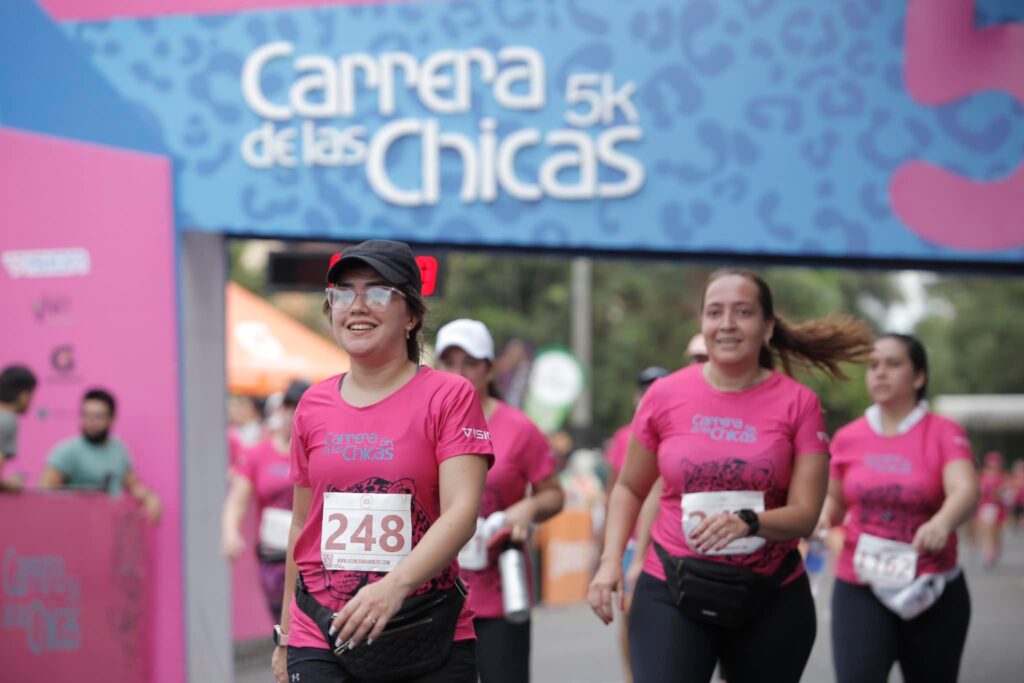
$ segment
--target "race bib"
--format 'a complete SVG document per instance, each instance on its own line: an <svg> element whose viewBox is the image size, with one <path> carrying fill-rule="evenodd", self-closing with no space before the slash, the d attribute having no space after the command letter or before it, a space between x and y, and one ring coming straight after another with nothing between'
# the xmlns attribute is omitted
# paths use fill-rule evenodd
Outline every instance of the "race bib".
<svg viewBox="0 0 1024 683"><path fill-rule="evenodd" d="M916 575L917 553L910 544L885 539L865 533L861 533L856 546L853 562L854 568L859 580L874 587L887 588L900 588L912 582Z"/></svg>
<svg viewBox="0 0 1024 683"><path fill-rule="evenodd" d="M321 552L324 568L334 571L362 571L389 572L412 550L411 494L393 494L326 492L324 498L321 538Z"/></svg>
<svg viewBox="0 0 1024 683"><path fill-rule="evenodd" d="M473 538L460 550L458 557L458 561L460 568L473 571L479 571L484 569L487 565L488 555L485 534L485 518L478 517L476 528Z"/></svg>
<svg viewBox="0 0 1024 683"><path fill-rule="evenodd" d="M979 513L979 518L982 522L990 524L998 520L1000 510L998 504L994 503L984 503L980 506Z"/></svg>
<svg viewBox="0 0 1024 683"><path fill-rule="evenodd" d="M275 552L287 552L292 515L290 510L268 507L263 510L259 527L259 543L264 550Z"/></svg>
<svg viewBox="0 0 1024 683"><path fill-rule="evenodd" d="M682 519L682 530L688 545L696 551L691 542L691 534L703 520L720 512L734 513L742 509L749 509L759 513L765 511L763 491L722 491L720 492L705 492L684 494L681 501ZM745 537L733 541L720 550L703 553L711 556L726 555L751 554L765 545L765 539L757 537Z"/></svg>

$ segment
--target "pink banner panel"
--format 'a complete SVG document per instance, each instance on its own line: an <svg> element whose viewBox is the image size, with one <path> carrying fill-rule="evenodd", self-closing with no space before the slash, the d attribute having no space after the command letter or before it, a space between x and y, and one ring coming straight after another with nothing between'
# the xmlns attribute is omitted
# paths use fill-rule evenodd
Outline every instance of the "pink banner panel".
<svg viewBox="0 0 1024 683"><path fill-rule="evenodd" d="M0 342L0 366L16 362L30 366L40 380L30 411L20 421L18 456L5 466L5 474L22 473L33 486L51 449L61 440L78 434L80 399L86 390L98 385L111 391L119 402L113 433L125 443L139 477L161 496L164 515L153 531L151 590L156 594L154 640L152 668L155 683L180 683L185 677L180 487L179 329L177 308L170 162L165 158L0 128L0 206L4 206L4 227L0 234L0 314L8 331ZM47 535L54 529L32 515L17 515L28 534Z"/></svg>
<svg viewBox="0 0 1024 683"><path fill-rule="evenodd" d="M149 680L152 657L152 589L146 555L151 528L136 507L122 499L112 499L103 494L55 492L0 496L0 515L7 522L0 527L0 604L0 637L5 681L102 681L106 683L134 683ZM32 520L32 524L13 524L16 519Z"/></svg>

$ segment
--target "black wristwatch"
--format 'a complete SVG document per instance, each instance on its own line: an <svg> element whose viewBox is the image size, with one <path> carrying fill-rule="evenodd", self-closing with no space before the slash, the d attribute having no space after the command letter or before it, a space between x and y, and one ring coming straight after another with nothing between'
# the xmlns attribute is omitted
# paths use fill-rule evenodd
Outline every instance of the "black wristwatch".
<svg viewBox="0 0 1024 683"><path fill-rule="evenodd" d="M274 625L273 630L273 639L275 646L279 647L288 645L288 634L281 631L280 625Z"/></svg>
<svg viewBox="0 0 1024 683"><path fill-rule="evenodd" d="M760 524L758 514L754 511L750 509L742 509L736 512L736 514L740 519L749 526L748 536L755 536L759 530Z"/></svg>

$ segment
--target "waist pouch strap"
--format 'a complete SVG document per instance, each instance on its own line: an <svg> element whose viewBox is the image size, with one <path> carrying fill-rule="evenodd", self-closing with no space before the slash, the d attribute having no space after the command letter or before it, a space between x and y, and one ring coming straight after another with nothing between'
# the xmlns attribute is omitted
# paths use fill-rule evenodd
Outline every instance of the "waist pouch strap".
<svg viewBox="0 0 1024 683"><path fill-rule="evenodd" d="M333 638L329 633L331 623L336 613L320 604L309 592L300 573L296 580L296 604L319 628L332 652L345 670L359 682L368 683L395 681L423 674L438 668L448 659L458 620L467 592L462 580L457 578L454 587L444 591L435 591L406 599L397 613L390 618L382 633L371 646L366 644L354 650L348 649L347 642L335 647Z"/></svg>
<svg viewBox="0 0 1024 683"><path fill-rule="evenodd" d="M659 543L654 543L655 551L665 571L666 583L673 600L683 613L691 618L729 628L735 628L743 625L758 612L771 594L797 567L801 560L799 552L794 549L787 555L778 569L769 576L760 575L749 569L702 558L671 556Z"/></svg>

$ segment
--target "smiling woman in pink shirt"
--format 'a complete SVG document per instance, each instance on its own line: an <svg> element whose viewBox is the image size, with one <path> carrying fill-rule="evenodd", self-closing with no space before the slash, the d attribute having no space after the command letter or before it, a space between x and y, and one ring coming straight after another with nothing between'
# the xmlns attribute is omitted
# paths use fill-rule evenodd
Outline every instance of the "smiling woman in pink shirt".
<svg viewBox="0 0 1024 683"><path fill-rule="evenodd" d="M844 525L845 542L838 559L832 609L832 639L835 674L839 683L884 683L897 660L906 683L947 683L956 681L970 617L970 601L966 584L958 566L956 528L969 517L978 499L978 484L969 443L961 426L929 411L926 399L928 370L926 350L915 337L889 333L877 339L870 357L865 381L873 403L863 416L838 431L833 441L828 498L822 514L822 526Z"/></svg>
<svg viewBox="0 0 1024 683"><path fill-rule="evenodd" d="M626 463L611 495L604 551L589 593L589 602L602 621L611 622L613 594L621 609L623 592L622 553L646 495L660 474L662 481L660 508L651 531L652 542L634 592L628 621L633 678L636 683L707 683L718 658L732 683L795 683L801 676L812 647L816 630L814 605L796 546L816 525L827 488L828 440L817 395L787 375L795 363L821 368L840 377L839 362L861 360L872 337L864 324L842 315L792 326L775 315L770 288L759 275L741 268L713 272L701 297L701 327L709 355L707 363L689 366L653 383L636 410ZM778 360L787 374L772 369Z"/></svg>
<svg viewBox="0 0 1024 683"><path fill-rule="evenodd" d="M460 566L470 588L469 603L476 614L477 656L481 683L525 683L529 681L530 619L514 623L505 617L503 605L503 586L495 549L488 550L488 539L507 529L510 542L519 545L526 541L530 527L557 514L563 506L564 496L555 471L555 462L547 439L525 414L500 400L493 383L494 342L487 327L478 320L460 319L447 324L438 331L435 347L439 368L467 378L476 389L494 444L495 464L488 474L475 537L459 555ZM527 580L526 593L532 594Z"/></svg>
<svg viewBox="0 0 1024 683"><path fill-rule="evenodd" d="M461 377L420 366L420 332L426 312L419 268L407 244L375 239L350 248L329 267L327 298L323 307L338 341L350 358L350 371L314 385L303 396L295 412L291 454L294 501L283 606L272 665L278 682L327 683L381 679L426 683L476 683L473 622L455 557L475 531L483 488L493 451L474 386Z"/></svg>

